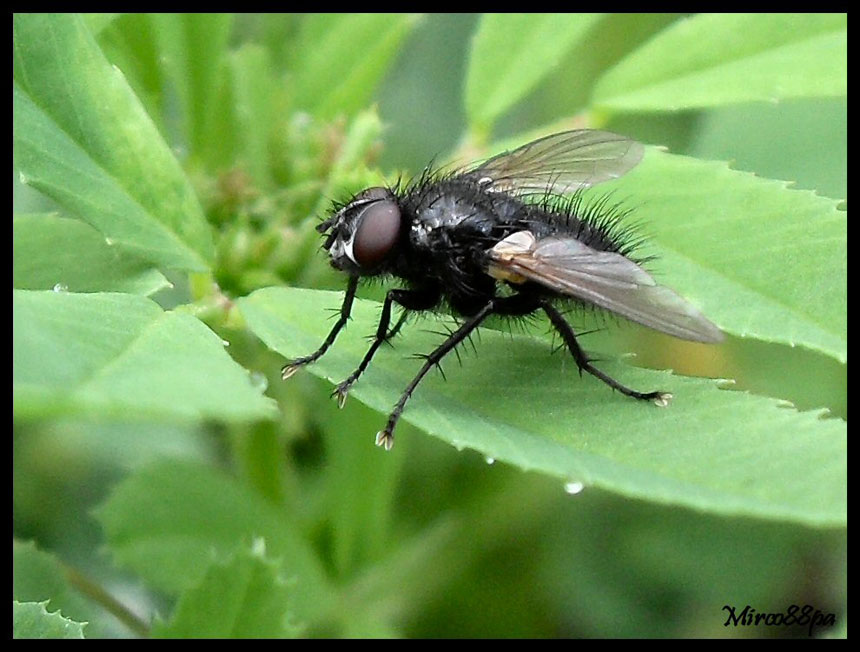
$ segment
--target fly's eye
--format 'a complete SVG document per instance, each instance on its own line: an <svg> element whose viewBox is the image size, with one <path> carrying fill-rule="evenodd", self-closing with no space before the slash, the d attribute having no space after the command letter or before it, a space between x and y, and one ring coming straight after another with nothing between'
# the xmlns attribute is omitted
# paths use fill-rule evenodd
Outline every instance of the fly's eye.
<svg viewBox="0 0 860 652"><path fill-rule="evenodd" d="M383 187L370 187L360 192L353 198L352 202L360 201L365 202L377 201L391 198L391 194L389 190Z"/></svg>
<svg viewBox="0 0 860 652"><path fill-rule="evenodd" d="M378 201L366 207L360 217L359 224L353 241L353 252L356 264L365 269L375 266L388 254L397 242L401 228L400 209L394 201L387 201Z"/></svg>

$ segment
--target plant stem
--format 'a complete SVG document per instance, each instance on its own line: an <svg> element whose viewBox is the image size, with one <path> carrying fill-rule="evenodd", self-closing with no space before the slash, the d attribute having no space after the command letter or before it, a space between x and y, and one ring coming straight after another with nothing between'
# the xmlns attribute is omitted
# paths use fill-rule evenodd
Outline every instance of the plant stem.
<svg viewBox="0 0 860 652"><path fill-rule="evenodd" d="M132 631L142 637L149 637L149 625L112 596L100 585L70 566L63 564L65 575L70 584L83 594L95 601Z"/></svg>

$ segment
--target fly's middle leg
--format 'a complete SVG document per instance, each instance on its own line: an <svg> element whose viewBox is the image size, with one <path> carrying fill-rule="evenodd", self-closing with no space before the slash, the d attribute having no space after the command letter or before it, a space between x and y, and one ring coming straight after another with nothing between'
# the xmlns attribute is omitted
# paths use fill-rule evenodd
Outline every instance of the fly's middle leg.
<svg viewBox="0 0 860 652"><path fill-rule="evenodd" d="M497 298L491 300L465 322L431 353L425 356L425 362L421 369L406 388L390 414L385 429L377 433L376 444L390 450L394 442L393 431L404 409L406 403L422 379L433 366L437 366L446 355L462 342L488 317L493 314L513 316L528 314L534 311L539 305L537 301L525 295L514 295L509 297Z"/></svg>
<svg viewBox="0 0 860 652"><path fill-rule="evenodd" d="M336 387L331 396L337 398L339 407L343 407L351 387L366 369L374 355L382 343L388 341L398 333L404 322L408 313L404 312L394 326L389 330L391 315L392 304L396 303L409 310L422 310L434 307L439 301L439 291L434 289L419 289L413 290L395 289L389 291L383 304L382 312L376 333L370 347L356 370Z"/></svg>

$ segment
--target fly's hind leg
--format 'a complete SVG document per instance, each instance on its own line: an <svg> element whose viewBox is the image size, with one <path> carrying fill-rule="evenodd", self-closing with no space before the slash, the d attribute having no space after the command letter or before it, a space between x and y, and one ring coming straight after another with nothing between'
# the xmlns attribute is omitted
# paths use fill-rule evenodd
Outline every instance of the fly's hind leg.
<svg viewBox="0 0 860 652"><path fill-rule="evenodd" d="M590 360L578 343L574 331L558 310L548 302L542 301L540 306L544 311L570 351L580 370L586 371L623 394L639 400L649 400L664 408L672 397L669 393L659 391L647 392L639 392L625 386L592 365Z"/></svg>

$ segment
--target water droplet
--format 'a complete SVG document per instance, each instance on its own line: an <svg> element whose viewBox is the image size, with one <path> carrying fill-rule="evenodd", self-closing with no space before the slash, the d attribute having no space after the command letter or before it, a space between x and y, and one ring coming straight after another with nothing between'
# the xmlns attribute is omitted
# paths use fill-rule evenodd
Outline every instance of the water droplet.
<svg viewBox="0 0 860 652"><path fill-rule="evenodd" d="M19 171L19 179L20 183L24 185L28 185L29 183L29 179L25 173Z"/></svg>
<svg viewBox="0 0 860 652"><path fill-rule="evenodd" d="M254 371L249 374L249 377L252 387L261 391L265 391L268 386L268 380L265 374L258 371Z"/></svg>
<svg viewBox="0 0 860 652"><path fill-rule="evenodd" d="M486 457L485 458L485 462L490 465L494 464L495 460L495 458L488 456Z"/></svg>
<svg viewBox="0 0 860 652"><path fill-rule="evenodd" d="M577 481L565 482L564 489L567 494L574 495L578 494L582 492L584 488L584 483Z"/></svg>
<svg viewBox="0 0 860 652"><path fill-rule="evenodd" d="M221 342L224 347L228 347L230 346L230 342L226 340L222 339Z"/></svg>
<svg viewBox="0 0 860 652"><path fill-rule="evenodd" d="M53 286L52 290L55 292L68 292L68 286L64 284L60 283L58 283Z"/></svg>
<svg viewBox="0 0 860 652"><path fill-rule="evenodd" d="M312 124L312 118L310 114L306 112L296 112L293 116L293 122L296 126L301 127L307 127Z"/></svg>
<svg viewBox="0 0 860 652"><path fill-rule="evenodd" d="M252 554L260 556L264 556L266 552L266 545L264 537L256 537L252 543Z"/></svg>

